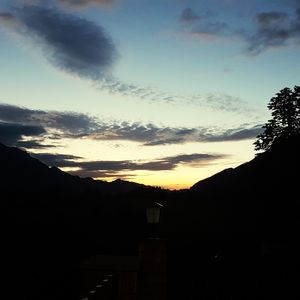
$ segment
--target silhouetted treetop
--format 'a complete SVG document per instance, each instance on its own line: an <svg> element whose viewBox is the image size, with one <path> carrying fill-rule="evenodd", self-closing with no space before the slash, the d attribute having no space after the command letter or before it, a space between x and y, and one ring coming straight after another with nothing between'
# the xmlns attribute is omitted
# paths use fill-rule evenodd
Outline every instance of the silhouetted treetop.
<svg viewBox="0 0 300 300"><path fill-rule="evenodd" d="M269 149L277 142L281 140L289 138L292 136L299 135L300 131L300 86L295 86L294 89L285 88L276 94L276 96L271 98L268 107L272 112L272 118L263 126L264 132L258 135L256 140L254 143L256 152L257 151L261 150L265 151Z"/></svg>

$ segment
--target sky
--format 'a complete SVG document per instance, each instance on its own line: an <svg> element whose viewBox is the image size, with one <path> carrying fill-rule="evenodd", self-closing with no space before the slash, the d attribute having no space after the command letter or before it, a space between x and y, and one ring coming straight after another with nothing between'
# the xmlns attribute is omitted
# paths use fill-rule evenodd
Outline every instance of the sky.
<svg viewBox="0 0 300 300"><path fill-rule="evenodd" d="M254 158L255 154L253 143L270 116L267 106L270 99L283 88L299 85L300 56L300 0L212 0L208 1L178 0L0 0L0 142L10 146L20 147L50 166L56 166L74 175L109 181L119 178L149 185L172 189L188 188L197 182L229 167L235 167Z"/></svg>

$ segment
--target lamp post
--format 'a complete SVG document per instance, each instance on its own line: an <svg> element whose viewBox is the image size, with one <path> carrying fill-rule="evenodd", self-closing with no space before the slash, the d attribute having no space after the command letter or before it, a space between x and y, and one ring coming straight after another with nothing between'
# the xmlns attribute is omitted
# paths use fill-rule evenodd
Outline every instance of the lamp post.
<svg viewBox="0 0 300 300"><path fill-rule="evenodd" d="M159 226L161 214L161 210L163 207L163 205L161 203L155 202L152 206L147 208L146 210L146 214L148 227L148 234L150 238L159 238Z"/></svg>
<svg viewBox="0 0 300 300"><path fill-rule="evenodd" d="M139 288L140 299L147 300L166 300L166 260L167 256L165 239L161 238L159 229L161 212L163 205L157 202L155 202L154 204L146 209L146 213L148 230L148 234L146 238L140 241L139 250L140 273L139 280L140 285Z"/></svg>

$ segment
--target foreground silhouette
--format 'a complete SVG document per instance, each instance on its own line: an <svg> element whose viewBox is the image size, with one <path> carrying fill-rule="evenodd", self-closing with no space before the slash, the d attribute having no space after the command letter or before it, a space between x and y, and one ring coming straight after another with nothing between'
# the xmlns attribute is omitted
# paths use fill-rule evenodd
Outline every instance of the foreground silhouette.
<svg viewBox="0 0 300 300"><path fill-rule="evenodd" d="M79 265L82 260L92 255L136 255L138 242L146 235L148 230L145 218L145 209L155 201L166 203L159 234L167 240L168 279L167 292L169 299L269 299L280 296L284 299L299 299L300 295L298 287L299 277L298 237L300 226L300 213L299 195L300 135L294 135L275 144L269 149L252 160L233 169L228 169L195 184L191 189L173 192L120 181L111 184L72 176L57 169L48 167L21 150L0 145L1 185L1 198L4 226L2 238L5 259L3 264L7 291L13 291L13 298L34 299L77 299L79 292Z"/></svg>
<svg viewBox="0 0 300 300"><path fill-rule="evenodd" d="M171 219L183 233L183 240L187 240L191 247L182 246L182 254L186 259L182 261L182 269L180 273L186 273L193 268L187 267L187 264L198 266L198 279L195 279L194 292L202 289L207 291L206 295L215 295L204 299L227 299L231 297L235 299L271 299L278 296L284 299L298 299L300 294L296 284L300 277L296 266L300 263L297 253L300 249L296 238L300 229L299 174L300 160L299 156L300 146L300 136L296 135L288 139L274 145L271 150L261 154L251 161L233 169L227 169L209 178L196 183L190 190L179 195L167 209ZM204 248L208 255L201 256ZM191 249L195 256L190 258ZM189 242L196 238L195 244ZM179 220L173 217L181 215Z"/></svg>
<svg viewBox="0 0 300 300"><path fill-rule="evenodd" d="M271 98L268 107L271 111L272 118L263 126L264 132L258 135L256 141L254 142L255 148L257 151L261 150L265 151L271 149L274 145L282 140L291 138L294 135L300 134L300 86L295 86L293 90L289 88L285 88L280 91L275 97Z"/></svg>

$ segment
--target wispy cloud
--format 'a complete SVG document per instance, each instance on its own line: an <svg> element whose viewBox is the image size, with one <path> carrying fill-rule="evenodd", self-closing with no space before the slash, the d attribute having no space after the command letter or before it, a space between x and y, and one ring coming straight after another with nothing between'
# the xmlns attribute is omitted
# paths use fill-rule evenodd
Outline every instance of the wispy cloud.
<svg viewBox="0 0 300 300"><path fill-rule="evenodd" d="M239 106L239 111L249 111L248 106L246 109L241 100L234 108L227 100L227 105L212 105L206 101L208 98L198 95L178 95L170 93L154 87L144 86L126 82L115 77L112 73L112 69L118 57L118 51L112 39L103 27L93 22L83 18L74 13L67 12L58 8L58 7L42 5L44 2L39 1L40 5L27 5L11 10L4 12L0 12L0 21L4 28L8 28L15 33L20 34L37 48L40 49L44 57L56 68L68 73L91 81L95 88L104 91L114 94L136 98L143 101L154 102L175 103L184 104L189 103L194 105L235 112ZM210 13L205 13L201 16L196 15L192 10L185 10L182 15L182 22L186 23L197 24L198 21L204 22L203 32L212 34L213 31L220 31L223 25L213 22L205 23L210 17ZM66 1L71 4L83 5L93 3L103 3L103 1ZM200 27L195 25L195 30L199 33Z"/></svg>
<svg viewBox="0 0 300 300"><path fill-rule="evenodd" d="M0 22L15 33L20 33L38 48L47 59L50 64L59 69L72 75L78 76L85 79L91 80L96 88L114 94L133 97L149 101L161 101L165 102L176 101L175 97L154 88L127 83L113 76L111 70L118 56L118 51L112 39L103 27L93 22L83 18L73 13L68 12L52 7L37 5L27 5L11 11L5 12L0 12ZM82 6L90 4L98 4L111 2L113 1L75 1L59 1L74 6Z"/></svg>
<svg viewBox="0 0 300 300"><path fill-rule="evenodd" d="M287 47L293 45L300 46L300 9L297 9L294 15L288 15L287 13L278 11L266 12L256 14L255 19L256 31L252 34L244 34L244 37L247 43L246 53L250 55L257 55L269 49L274 48Z"/></svg>
<svg viewBox="0 0 300 300"><path fill-rule="evenodd" d="M167 127L157 126L151 123L147 124L124 122L105 122L93 116L81 113L35 110L20 107L6 104L0 104L0 120L3 128L10 128L11 124L18 127L13 130L4 130L6 135L6 141L15 142L23 141L24 136L36 136L59 139L68 138L74 139L81 138L94 140L111 141L133 141L139 143L144 146L152 146L174 144L182 144L192 142L233 141L255 138L261 131L261 125L242 125L236 128L222 129L216 129L201 127L192 128L180 127Z"/></svg>
<svg viewBox="0 0 300 300"><path fill-rule="evenodd" d="M126 123L120 124L112 124L99 129L90 135L88 137L98 140L122 140L135 141L141 143L145 146L152 146L172 144L182 144L190 142L201 142L224 141L230 141L250 139L256 137L261 131L261 126L257 126L245 128L238 128L226 130L214 129L214 131L210 128L182 128L162 127L158 127L152 124L147 124L145 125L137 123L132 124Z"/></svg>
<svg viewBox="0 0 300 300"><path fill-rule="evenodd" d="M98 6L96 5L105 6L110 6L112 5L117 1L113 0L57 0L57 2L62 4L67 7L74 9L79 9L84 8L90 6Z"/></svg>
<svg viewBox="0 0 300 300"><path fill-rule="evenodd" d="M217 111L228 112L241 115L257 115L257 111L246 102L239 98L234 96L222 93L211 93L206 95L196 94L189 97L185 98L185 103L190 103L194 105L198 105L204 108L209 109L213 111Z"/></svg>
<svg viewBox="0 0 300 300"><path fill-rule="evenodd" d="M190 8L185 8L182 12L180 16L180 22L187 23L194 23L194 22L199 20L202 18L199 15Z"/></svg>
<svg viewBox="0 0 300 300"><path fill-rule="evenodd" d="M82 161L80 157L69 155L45 153L40 153L31 155L50 166L54 166L63 168L68 167L77 168L77 170L68 171L72 174L84 177L93 177L97 178L102 177L117 177L121 174L126 174L123 172L138 171L164 171L173 170L179 166L182 165L196 166L209 164L221 159L228 157L221 154L205 154L201 153L185 154L181 154L173 156L158 158L151 161L144 160L134 161L129 160L109 161ZM133 172L130 176L134 176Z"/></svg>
<svg viewBox="0 0 300 300"><path fill-rule="evenodd" d="M189 105L215 111L227 112L240 115L257 116L257 110L245 101L237 97L223 93L211 93L203 95L194 93L188 94L174 94L151 87L143 87L138 85L125 83L113 78L109 78L107 77L100 81L94 83L96 88L107 91L111 93L129 97L134 97L152 103L161 102L182 105Z"/></svg>
<svg viewBox="0 0 300 300"><path fill-rule="evenodd" d="M229 129L224 131L219 134L208 134L204 136L205 141L210 142L234 141L241 140L243 140L257 138L255 137L262 132L262 125L259 125L248 128L246 128L240 127L242 128Z"/></svg>
<svg viewBox="0 0 300 300"><path fill-rule="evenodd" d="M15 18L13 14L9 12L0 12L0 21L3 22L15 21Z"/></svg>
<svg viewBox="0 0 300 300"><path fill-rule="evenodd" d="M218 15L213 13L200 15L198 14L190 8L184 9L179 20L185 33L191 35L196 36L203 41L214 39L224 39L240 43L245 46L243 52L249 56L255 56L273 48L285 48L291 46L300 46L300 5L298 1L293 14L282 11L271 11L259 12L251 17L249 15L249 28L242 28L229 21L218 19Z"/></svg>
<svg viewBox="0 0 300 300"><path fill-rule="evenodd" d="M73 13L67 12L53 7L38 5L28 5L6 12L0 12L0 22L13 32L26 37L29 42L35 45L47 59L50 64L59 69L72 75L78 76L82 78L90 80L97 89L107 91L111 93L126 96L136 97L143 100L154 101L174 101L175 97L151 87L144 87L137 85L127 83L113 76L111 70L118 56L118 51L112 39L103 27L93 22L83 18ZM94 3L99 4L112 1L60 1L73 6L81 6Z"/></svg>
<svg viewBox="0 0 300 300"><path fill-rule="evenodd" d="M207 12L199 14L190 8L185 8L182 12L179 20L183 27L183 28L187 34L193 35L203 39L212 38L219 38L230 34L230 30L229 26L226 22L218 20L215 15L211 12Z"/></svg>

